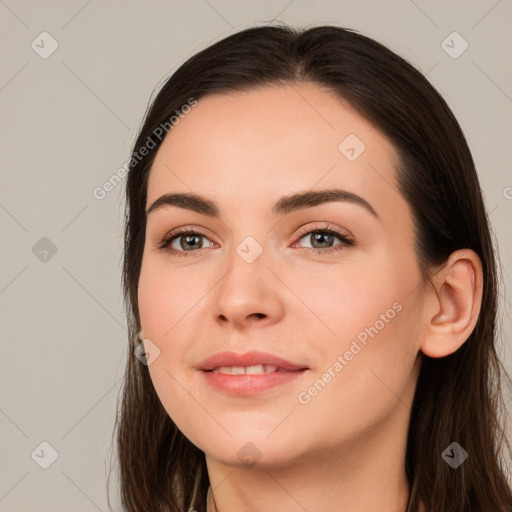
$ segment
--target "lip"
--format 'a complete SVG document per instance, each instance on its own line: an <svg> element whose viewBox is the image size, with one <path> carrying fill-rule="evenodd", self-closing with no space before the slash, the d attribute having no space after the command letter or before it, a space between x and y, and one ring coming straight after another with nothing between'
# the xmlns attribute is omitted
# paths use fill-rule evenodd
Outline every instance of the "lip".
<svg viewBox="0 0 512 512"><path fill-rule="evenodd" d="M257 351L253 351L242 354L231 352L221 352L208 357L198 368L208 384L224 394L235 396L253 396L271 388L289 383L305 374L309 369L306 365L296 364L271 354ZM225 366L251 366L260 364L265 365L273 365L278 367L277 371L258 375L250 374L235 375L212 372L214 368Z"/></svg>
<svg viewBox="0 0 512 512"><path fill-rule="evenodd" d="M199 370L208 371L216 367L229 366L241 366L246 367L260 364L265 365L275 365L280 369L293 371L297 370L308 369L307 365L301 364L296 364L271 354L257 351L251 351L243 354L239 354L232 352L226 351L214 354L206 359L197 367Z"/></svg>

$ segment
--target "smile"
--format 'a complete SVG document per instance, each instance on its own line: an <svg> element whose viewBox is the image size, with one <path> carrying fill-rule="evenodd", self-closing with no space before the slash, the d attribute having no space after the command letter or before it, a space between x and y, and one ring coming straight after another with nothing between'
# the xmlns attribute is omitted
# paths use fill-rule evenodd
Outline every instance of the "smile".
<svg viewBox="0 0 512 512"><path fill-rule="evenodd" d="M274 365L268 365L258 364L254 365L245 367L241 366L227 366L217 367L211 370L211 371L215 373L219 373L231 375L242 375L246 374L251 375L259 375L281 371L287 371Z"/></svg>

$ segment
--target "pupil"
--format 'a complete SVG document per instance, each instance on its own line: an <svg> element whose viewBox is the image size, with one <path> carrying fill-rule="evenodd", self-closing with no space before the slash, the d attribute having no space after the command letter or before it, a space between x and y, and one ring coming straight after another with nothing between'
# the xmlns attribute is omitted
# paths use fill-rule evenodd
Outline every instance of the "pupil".
<svg viewBox="0 0 512 512"><path fill-rule="evenodd" d="M198 239L200 238L196 235L186 235L185 238L186 242L184 243L189 244L190 241L194 239ZM182 248L185 248L187 247L183 247L183 243L182 246ZM194 243L190 244L193 245L194 245Z"/></svg>
<svg viewBox="0 0 512 512"><path fill-rule="evenodd" d="M315 243L316 241L320 241L320 243L322 243L322 239L327 239L327 243L333 235L318 233L314 235L315 239ZM324 240L324 244L325 242L326 240Z"/></svg>

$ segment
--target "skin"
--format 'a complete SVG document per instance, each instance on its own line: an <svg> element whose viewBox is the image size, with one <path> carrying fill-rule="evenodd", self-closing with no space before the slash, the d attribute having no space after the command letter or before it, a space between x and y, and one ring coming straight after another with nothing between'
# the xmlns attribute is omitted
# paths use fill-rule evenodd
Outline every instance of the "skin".
<svg viewBox="0 0 512 512"><path fill-rule="evenodd" d="M316 85L304 83L206 97L171 130L159 150L149 176L147 207L166 192L198 193L217 203L222 218L218 219L169 205L148 215L145 245L138 294L142 336L158 347L161 353L148 367L161 403L181 431L205 453L217 511L335 512L404 511L409 490L404 469L407 430L422 354L440 358L453 352L464 343L475 326L481 302L482 278L480 258L472 250L458 250L434 276L434 287L423 286L413 245L413 220L409 206L397 190L395 174L396 152L385 136L338 98ZM251 350L269 352L293 362L306 364L310 369L294 381L250 397L227 396L207 385L197 365L210 355L226 350L242 353ZM378 219L361 206L350 202L332 202L275 217L270 210L279 197L293 193L335 187L357 194L370 203L378 215ZM355 355L307 405L298 401L298 394L308 390L366 328L374 325L397 302L402 309ZM188 258L159 250L158 245L170 231L187 225L199 230L205 237L188 243L183 237L174 239L173 247L184 252L192 243ZM321 231L326 225L352 237L356 245L344 246L340 238L317 244L311 234L297 236L301 227ZM349 134L355 134L367 148L351 162L337 148ZM249 265L235 249L249 235L264 249L261 255ZM257 449L245 447L258 460L254 466L247 465L237 454L250 441ZM325 254L326 249L336 246L341 250Z"/></svg>

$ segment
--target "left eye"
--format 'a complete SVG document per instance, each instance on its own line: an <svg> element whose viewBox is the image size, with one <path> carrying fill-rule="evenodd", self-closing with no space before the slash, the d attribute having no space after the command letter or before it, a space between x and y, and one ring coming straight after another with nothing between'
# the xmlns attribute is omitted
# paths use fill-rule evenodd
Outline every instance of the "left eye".
<svg viewBox="0 0 512 512"><path fill-rule="evenodd" d="M350 247L356 244L354 241L346 235L336 230L327 227L318 229L306 231L300 234L300 240L304 238L311 240L313 244L330 244L334 238L338 238L342 242L337 245L326 247L303 247L303 249L309 252L313 252L314 254L325 255L342 250L345 247Z"/></svg>

